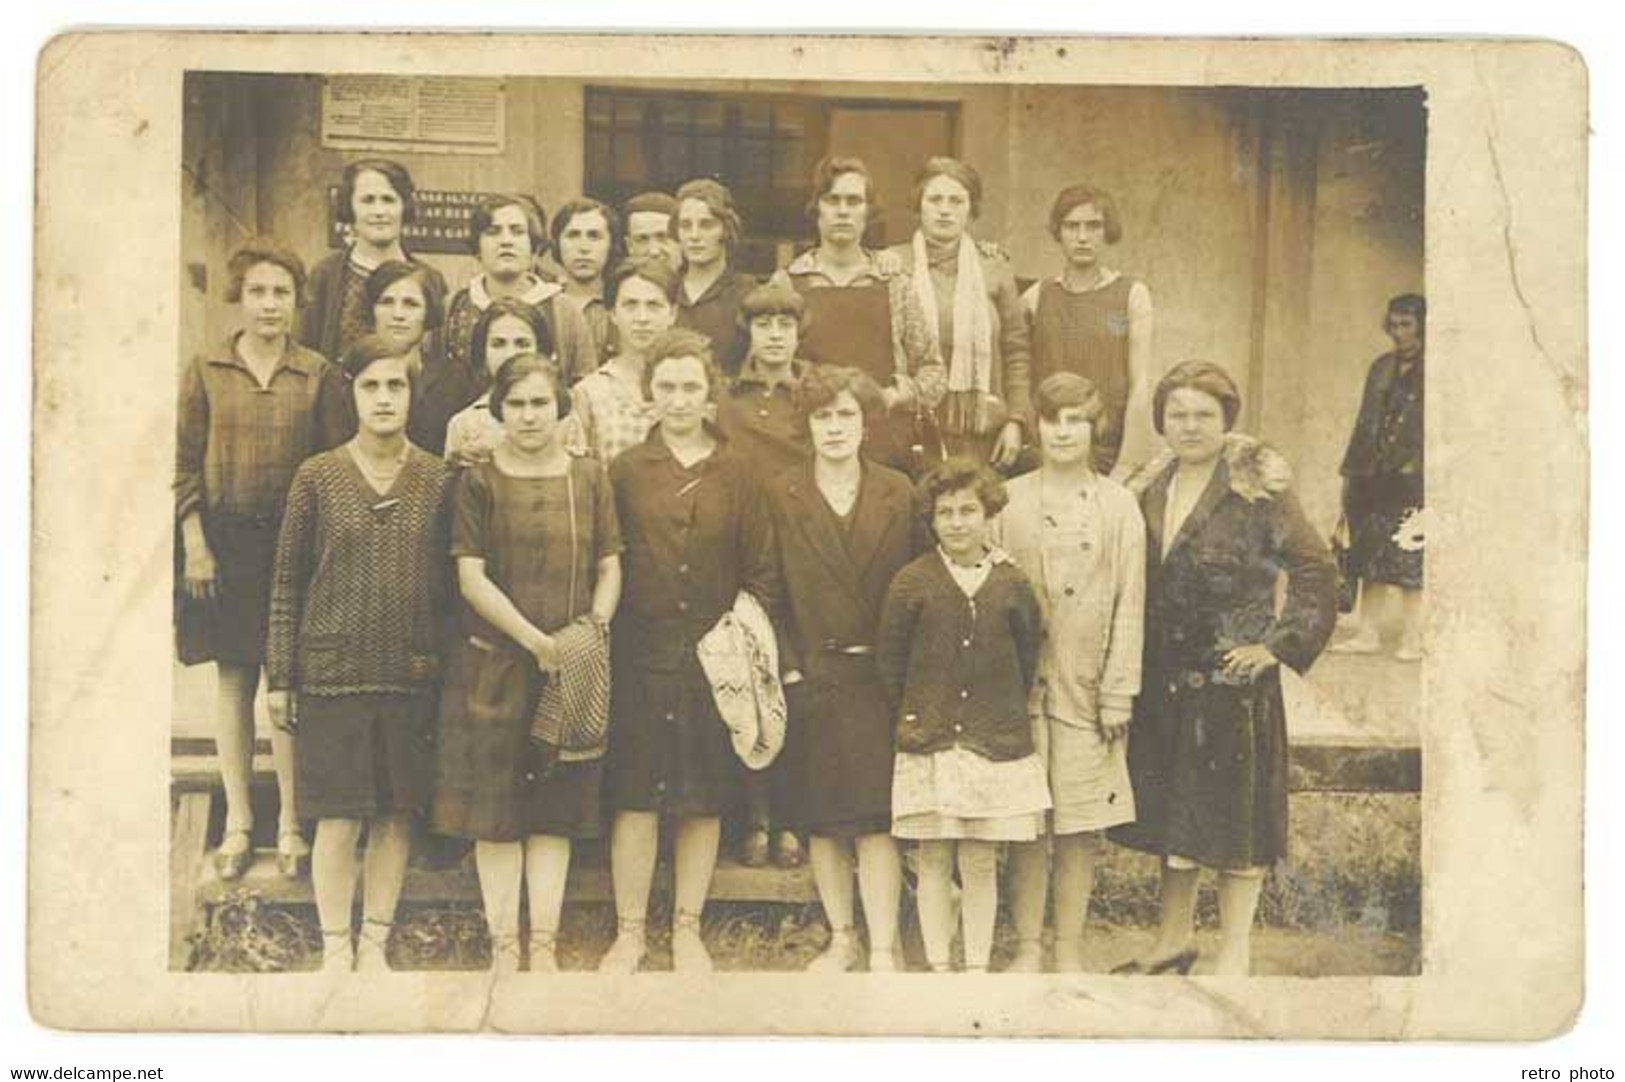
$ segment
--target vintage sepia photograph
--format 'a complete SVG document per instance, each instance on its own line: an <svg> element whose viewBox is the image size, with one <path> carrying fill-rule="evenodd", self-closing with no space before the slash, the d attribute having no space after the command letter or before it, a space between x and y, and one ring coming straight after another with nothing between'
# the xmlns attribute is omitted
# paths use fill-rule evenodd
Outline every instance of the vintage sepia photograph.
<svg viewBox="0 0 1625 1082"><path fill-rule="evenodd" d="M1423 657L1426 94L1421 90L806 83L188 72L184 85L176 495L173 966L228 971L435 969L1200 974L1277 976L1410 975L1421 966L1420 661Z"/></svg>
<svg viewBox="0 0 1625 1082"><path fill-rule="evenodd" d="M943 38L82 33L41 56L41 193L78 190L123 147L130 257L93 271L81 257L98 228L64 199L41 199L35 448L36 535L31 848L30 993L36 1014L76 1026L157 1029L1282 1037L1539 1037L1571 1024L1581 996L1586 447L1584 77L1555 46L1492 44ZM128 901L88 930L72 916L120 874ZM114 351L144 374L141 387L79 379ZM76 849L105 815L117 840L102 863ZM119 489L86 463L115 445ZM68 979L82 969L130 978L126 989ZM114 295L106 323L82 306Z"/></svg>

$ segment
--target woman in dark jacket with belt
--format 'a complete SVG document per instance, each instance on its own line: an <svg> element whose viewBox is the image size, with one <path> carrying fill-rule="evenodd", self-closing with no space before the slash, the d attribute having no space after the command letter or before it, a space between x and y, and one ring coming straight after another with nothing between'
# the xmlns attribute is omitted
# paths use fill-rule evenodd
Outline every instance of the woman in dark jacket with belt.
<svg viewBox="0 0 1625 1082"><path fill-rule="evenodd" d="M1189 972L1196 955L1189 947L1200 868L1217 870L1223 942L1212 973L1245 976L1250 968L1250 932L1265 871L1287 854L1287 733L1278 664L1306 671L1328 640L1336 618L1336 568L1324 543L1307 522L1290 487L1290 471L1282 456L1254 439L1230 433L1241 407L1239 391L1223 369L1205 362L1186 362L1169 371L1153 394L1153 421L1172 451L1150 462L1134 480L1148 529L1143 682L1129 736L1129 765L1138 820L1110 832L1115 841L1162 856L1161 929L1148 957L1119 967L1118 972ZM1285 605L1276 613L1277 579L1286 575Z"/></svg>
<svg viewBox="0 0 1625 1082"><path fill-rule="evenodd" d="M887 586L923 541L913 509L912 487L904 475L860 458L866 421L884 413L880 391L871 379L854 368L815 366L808 371L795 392L801 431L810 433L815 459L781 473L769 494L786 598L786 622L780 646L789 712L786 746L779 762L782 796L777 808L792 826L809 832L813 873L833 933L828 948L810 967L813 971L840 972L855 968L862 958L854 927L853 854L869 937L869 971L892 971L902 880L900 854L890 833L893 726L875 656L875 638Z"/></svg>

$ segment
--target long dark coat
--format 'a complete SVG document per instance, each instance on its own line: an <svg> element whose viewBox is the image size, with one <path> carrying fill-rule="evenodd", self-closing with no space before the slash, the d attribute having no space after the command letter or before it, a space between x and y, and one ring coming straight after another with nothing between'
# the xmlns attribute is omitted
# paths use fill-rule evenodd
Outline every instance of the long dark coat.
<svg viewBox="0 0 1625 1082"><path fill-rule="evenodd" d="M1141 504L1147 527L1146 621L1142 689L1129 735L1128 759L1138 815L1136 822L1111 830L1113 840L1145 851L1182 856L1209 867L1239 869L1270 865L1287 855L1287 731L1278 669L1249 684L1223 674L1224 656L1231 648L1262 642L1284 664L1305 672L1326 645L1336 619L1336 569L1327 547L1307 521L1290 489L1290 472L1280 455L1247 437L1233 436L1202 495L1163 557L1163 529L1169 486L1176 467L1170 460L1149 464ZM1282 572L1286 577L1284 605L1276 612L1276 583Z"/></svg>
<svg viewBox="0 0 1625 1082"><path fill-rule="evenodd" d="M749 465L724 442L708 457L686 468L672 455L657 426L643 443L623 452L610 466L623 542L623 593L612 627L611 721L606 773L614 809L669 812L681 817L715 817L734 805L743 771L694 648L734 604L741 590L751 593L770 615L779 612L781 601L771 519Z"/></svg>
<svg viewBox="0 0 1625 1082"><path fill-rule="evenodd" d="M890 829L893 721L873 651L882 603L891 578L912 559L922 539L909 481L903 474L867 461L849 527L840 521L818 491L811 462L783 472L770 487L769 495L785 593L785 622L780 644L782 669L800 671L804 680L786 689L790 712L778 779L782 795L778 804L787 823L816 834L839 836L886 832Z"/></svg>

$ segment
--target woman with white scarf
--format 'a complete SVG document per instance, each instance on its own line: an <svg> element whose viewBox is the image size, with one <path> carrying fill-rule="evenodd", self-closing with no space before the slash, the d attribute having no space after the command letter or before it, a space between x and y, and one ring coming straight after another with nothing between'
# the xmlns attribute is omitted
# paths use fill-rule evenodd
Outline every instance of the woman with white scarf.
<svg viewBox="0 0 1625 1082"><path fill-rule="evenodd" d="M948 455L966 454L1006 471L1014 467L1024 442L1024 428L1029 412L1029 332L1016 281L1008 259L996 245L974 239L966 229L980 213L983 192L980 177L972 167L951 157L933 157L926 162L914 185L912 203L920 225L909 242L890 248L909 276L948 372L948 394L936 409Z"/></svg>

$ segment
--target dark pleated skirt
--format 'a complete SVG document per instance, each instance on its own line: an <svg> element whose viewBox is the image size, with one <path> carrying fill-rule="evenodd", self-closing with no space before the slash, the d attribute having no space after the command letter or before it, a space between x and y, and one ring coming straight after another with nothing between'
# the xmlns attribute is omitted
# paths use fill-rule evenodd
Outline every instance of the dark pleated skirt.
<svg viewBox="0 0 1625 1082"><path fill-rule="evenodd" d="M297 769L296 806L301 819L363 819L404 812L422 813L428 805L433 768L435 703L432 695L368 694L329 696L301 694L298 701L298 726L295 744Z"/></svg>
<svg viewBox="0 0 1625 1082"><path fill-rule="evenodd" d="M826 675L805 680L787 689L789 713L786 745L777 762L780 795L776 804L782 820L798 829L825 837L850 837L889 832L891 825L891 787L895 746L891 712L871 656L835 657L825 669Z"/></svg>
<svg viewBox="0 0 1625 1082"><path fill-rule="evenodd" d="M717 710L711 691L697 660L676 672L645 670L617 657L613 678L607 771L610 803L615 810L664 812L680 817L715 817L730 812L740 804L741 773L728 731Z"/></svg>
<svg viewBox="0 0 1625 1082"><path fill-rule="evenodd" d="M212 661L257 668L265 659L270 587L281 516L247 516L204 514L204 530L216 563L216 598L204 601L187 598L183 591L183 558L178 536L176 541L175 618L178 657L185 665Z"/></svg>
<svg viewBox="0 0 1625 1082"><path fill-rule="evenodd" d="M1393 541L1394 534L1409 513L1423 505L1423 482L1420 475L1393 474L1349 479L1346 511L1350 530L1349 562L1352 574L1364 581L1394 585L1409 589L1421 589L1423 578L1423 551L1405 551Z"/></svg>

